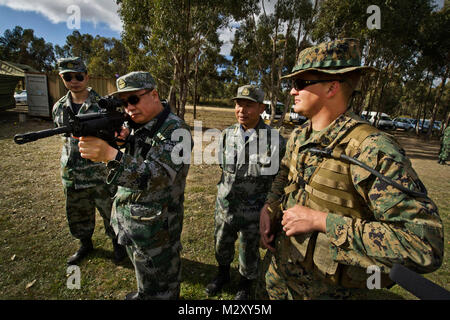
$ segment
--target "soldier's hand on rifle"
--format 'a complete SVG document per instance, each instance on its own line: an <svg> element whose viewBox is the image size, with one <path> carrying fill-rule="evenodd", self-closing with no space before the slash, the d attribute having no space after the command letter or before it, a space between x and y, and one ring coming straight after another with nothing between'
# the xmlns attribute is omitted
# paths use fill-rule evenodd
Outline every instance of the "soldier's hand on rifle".
<svg viewBox="0 0 450 320"><path fill-rule="evenodd" d="M283 229L287 236L298 235L298 234L307 233L314 231L326 232L326 221L327 213L315 210L300 205L296 205L293 207L283 211L283 217L282 221Z"/></svg>
<svg viewBox="0 0 450 320"><path fill-rule="evenodd" d="M115 159L118 152L118 150L112 147L105 141L99 138L91 136L85 137L80 137L80 141L78 144L80 153L82 158L88 159L97 162L106 162Z"/></svg>
<svg viewBox="0 0 450 320"><path fill-rule="evenodd" d="M271 229L271 221L268 208L270 204L265 204L263 208L261 209L260 214L260 243L261 247L266 248L271 251L275 253L275 249L272 245L272 243L274 239L274 235Z"/></svg>
<svg viewBox="0 0 450 320"><path fill-rule="evenodd" d="M122 126L121 130L119 134L118 135L116 131L115 137L116 135L116 142L117 146L121 146L125 144L126 140L130 134L130 130L128 127Z"/></svg>

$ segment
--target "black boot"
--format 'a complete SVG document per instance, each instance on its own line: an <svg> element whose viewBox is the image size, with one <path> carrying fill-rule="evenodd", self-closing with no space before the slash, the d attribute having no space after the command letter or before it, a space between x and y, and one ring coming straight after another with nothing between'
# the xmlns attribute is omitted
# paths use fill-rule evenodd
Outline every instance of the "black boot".
<svg viewBox="0 0 450 320"><path fill-rule="evenodd" d="M131 292L127 294L126 293L125 300L143 300L142 296L137 292Z"/></svg>
<svg viewBox="0 0 450 320"><path fill-rule="evenodd" d="M117 239L118 238L114 238L112 241L113 247L113 262L117 264L118 263L122 261L127 255L126 249L125 246L118 244Z"/></svg>
<svg viewBox="0 0 450 320"><path fill-rule="evenodd" d="M214 296L219 292L220 292L223 286L230 281L230 266L228 265L226 266L219 266L219 270L217 275L216 278L211 281L207 286L205 290L206 294L209 296Z"/></svg>
<svg viewBox="0 0 450 320"><path fill-rule="evenodd" d="M253 280L248 279L243 276L242 275L239 283L238 286L238 291L235 296L234 299L235 300L250 300L250 293L253 281Z"/></svg>
<svg viewBox="0 0 450 320"><path fill-rule="evenodd" d="M89 237L88 239L81 239L81 245L77 252L73 255L67 260L68 265L76 265L93 250L93 246L92 241Z"/></svg>

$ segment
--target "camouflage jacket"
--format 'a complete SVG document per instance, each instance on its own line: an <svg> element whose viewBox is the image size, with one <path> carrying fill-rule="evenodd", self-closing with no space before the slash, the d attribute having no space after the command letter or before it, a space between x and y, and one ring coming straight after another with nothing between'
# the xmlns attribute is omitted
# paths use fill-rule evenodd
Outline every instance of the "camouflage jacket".
<svg viewBox="0 0 450 320"><path fill-rule="evenodd" d="M285 139L274 129L266 125L261 118L254 130L244 131L239 124L234 124L223 131L221 137L219 161L222 172L221 179L217 186L218 190L216 202L216 213L229 223L234 219L243 219L253 222L259 222L259 212L263 205L273 179L279 169L279 165L285 151ZM246 142L245 136L249 137Z"/></svg>
<svg viewBox="0 0 450 320"><path fill-rule="evenodd" d="M447 145L450 144L450 125L448 126L447 126L442 135L441 138L442 143Z"/></svg>
<svg viewBox="0 0 450 320"><path fill-rule="evenodd" d="M423 199L413 198L385 183L361 167L351 164L350 171L352 184L373 216L366 220L345 216L338 212L328 212L326 224L326 236L330 242L329 249L335 262L358 267L366 267L363 262L366 257L376 261L383 273L388 273L393 263L400 263L419 272L432 272L441 265L443 257L443 226L436 206L429 198ZM296 197L293 192L288 196L283 196L284 190L288 183L289 165L293 156L293 148L296 143L300 145L296 169L307 185L312 175L323 159L306 151L311 147L325 148L337 139L341 139L348 131L363 120L351 112L347 112L339 117L326 128L315 135L311 135L312 129L310 121L295 129L288 140L286 154L282 161L279 174L275 178L266 201L274 205L281 200L284 209L292 207L296 204L305 205L306 190L300 188ZM404 151L390 135L380 131L367 137L360 145L355 158L396 182L412 190L420 191L420 181ZM279 241L280 246L292 245L286 241ZM281 237L286 236L280 233Z"/></svg>
<svg viewBox="0 0 450 320"><path fill-rule="evenodd" d="M156 132L152 139L149 136L152 127L156 125L157 119L153 119L143 126L134 130L131 134L124 153L117 168L110 169L106 183L117 185L118 189L112 209L111 223L119 239L119 243L126 245L132 244L142 248L152 248L159 250L166 246L177 244L181 246L179 242L182 228L184 208L183 208L185 184L189 168L189 163L173 161L172 152L178 143L172 140L172 134L177 130L181 129L184 133L183 138L191 141L183 141L192 148L193 144L189 126L173 113L169 113L167 118ZM149 146L151 146L144 159L142 150ZM191 150L183 150L190 154Z"/></svg>
<svg viewBox="0 0 450 320"><path fill-rule="evenodd" d="M61 136L64 142L60 161L61 165L61 174L64 187L73 187L76 189L82 189L92 187L106 182L105 181L107 172L104 164L93 162L87 159L83 159L79 153L78 144L79 140L69 137ZM67 94L54 104L52 114L54 123L56 127L60 127L64 125L64 118L65 108L71 107L71 96L69 91ZM101 110L97 103L100 97L94 90L88 87L89 93L88 97L79 110L78 114L97 113Z"/></svg>

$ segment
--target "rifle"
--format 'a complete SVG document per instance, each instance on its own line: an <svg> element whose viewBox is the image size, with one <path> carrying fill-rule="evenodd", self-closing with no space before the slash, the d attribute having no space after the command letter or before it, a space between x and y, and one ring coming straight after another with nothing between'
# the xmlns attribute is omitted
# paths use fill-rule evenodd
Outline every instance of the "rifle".
<svg viewBox="0 0 450 320"><path fill-rule="evenodd" d="M399 264L394 264L390 272L389 276L391 280L392 280L405 289L413 294L420 299L429 300L450 300L450 292L429 280L409 269Z"/></svg>
<svg viewBox="0 0 450 320"><path fill-rule="evenodd" d="M115 132L119 133L124 122L131 120L127 114L118 110L125 105L123 101L117 98L111 96L107 96L102 98L97 102L102 110L98 113L75 115L70 108L66 108L69 117L67 125L53 129L49 129L21 134L14 135L14 142L18 144L23 144L27 143L59 134L71 135L75 137L88 136L95 136L107 142L113 147L118 148L116 142L121 140L115 137Z"/></svg>

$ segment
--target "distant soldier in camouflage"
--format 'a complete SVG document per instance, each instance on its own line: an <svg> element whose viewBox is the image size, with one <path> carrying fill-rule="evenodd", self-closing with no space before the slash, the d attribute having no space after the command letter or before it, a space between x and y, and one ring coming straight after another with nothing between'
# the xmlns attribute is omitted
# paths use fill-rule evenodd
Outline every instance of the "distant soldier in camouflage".
<svg viewBox="0 0 450 320"><path fill-rule="evenodd" d="M292 79L292 93L295 103L294 110L310 119L292 132L287 144L286 153L261 213L260 227L262 242L271 252L269 268L264 275L265 289L270 299L300 299L347 298L366 288L367 278L366 268L375 264L381 270L381 287L392 285L387 275L395 262L421 273L432 272L440 267L443 259L443 226L436 206L426 195L425 188L419 179L404 151L393 137L370 126L348 109L350 99L361 75L372 70L368 67L360 67L359 45L356 39L343 39L320 44L302 51L299 55L297 64L286 78ZM408 190L402 191L357 165L341 160L340 154L355 158ZM329 156L313 152L311 148L331 150ZM411 190L420 193L420 197L411 196Z"/></svg>
<svg viewBox="0 0 450 320"><path fill-rule="evenodd" d="M215 215L215 255L219 265L219 273L206 288L206 293L210 296L216 295L230 279L230 265L233 260L235 251L235 242L239 233L239 270L241 278L235 300L248 300L253 280L257 277L259 257L259 212L263 205L274 176L278 172L279 164L285 150L285 139L279 135L278 131L265 124L260 116L264 109L263 99L265 95L263 91L254 86L248 85L239 88L237 94L233 99L235 103L235 113L238 123L229 127L222 132L220 158L220 165L222 169L222 176L218 186Z"/></svg>
<svg viewBox="0 0 450 320"><path fill-rule="evenodd" d="M82 157L97 161L106 162L109 170L107 182L118 187L113 207L112 224L119 238L119 243L127 246L127 251L135 269L138 291L127 294L126 299L177 299L180 293L181 271L180 253L182 248L180 240L182 229L184 210L184 192L189 163L173 161L172 152L178 143L171 138L175 130L183 130L185 138L190 141L182 141L192 148L192 140L189 128L185 122L171 112L168 104L160 101L155 82L149 72L132 72L117 79L117 90L114 94L125 102L125 110L132 120L131 126L132 132L127 138L125 153L111 147L103 140L93 137L82 137L79 144ZM120 133L120 138L126 138L127 133L125 129ZM191 150L183 150L190 154Z"/></svg>
<svg viewBox="0 0 450 320"><path fill-rule="evenodd" d="M446 122L446 127L441 138L440 149L438 161L438 163L442 165L446 165L446 161L448 160L448 156L450 148L450 125L449 127L450 121L450 116L449 116Z"/></svg>
<svg viewBox="0 0 450 320"><path fill-rule="evenodd" d="M106 234L113 240L114 253L113 257L115 262L121 261L126 255L125 248L117 244L115 234L110 224L112 200L117 187L106 185L106 170L103 165L81 158L78 146L78 140L70 136L63 136L64 142L61 159L61 172L66 200L66 212L70 231L73 236L81 241L81 245L78 251L68 259L68 264L78 264L87 254L93 250L92 237L95 226L95 208L97 208L103 219ZM100 109L97 103L100 97L93 89L87 86L89 78L86 67L80 58L62 58L58 62L61 79L69 92L54 105L52 113L55 126L59 127L68 124L68 108L75 114L99 113Z"/></svg>

